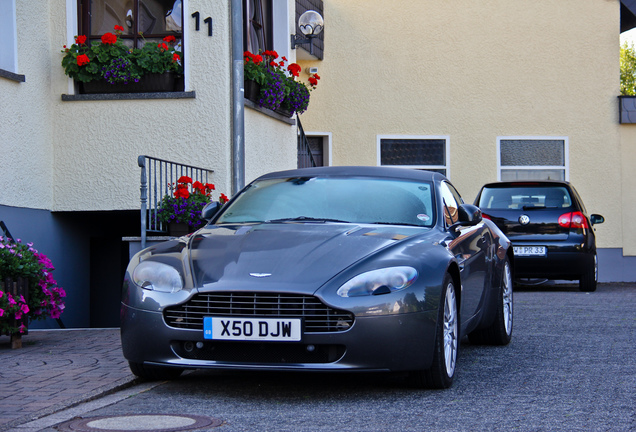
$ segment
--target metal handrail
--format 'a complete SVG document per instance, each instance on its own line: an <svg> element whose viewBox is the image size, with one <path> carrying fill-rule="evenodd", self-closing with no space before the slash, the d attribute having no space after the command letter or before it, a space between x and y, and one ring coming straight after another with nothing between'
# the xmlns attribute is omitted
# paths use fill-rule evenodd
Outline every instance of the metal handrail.
<svg viewBox="0 0 636 432"><path fill-rule="evenodd" d="M140 187L141 203L141 247L146 248L147 232L164 233L168 229L158 219L158 208L163 197L171 193L171 185L174 185L181 176L189 176L194 182L209 183L209 176L214 170L175 162L144 155L139 155L138 164L141 169Z"/></svg>
<svg viewBox="0 0 636 432"><path fill-rule="evenodd" d="M299 116L297 116L298 136L298 167L316 167L317 165L314 158L310 148L308 140L301 123Z"/></svg>

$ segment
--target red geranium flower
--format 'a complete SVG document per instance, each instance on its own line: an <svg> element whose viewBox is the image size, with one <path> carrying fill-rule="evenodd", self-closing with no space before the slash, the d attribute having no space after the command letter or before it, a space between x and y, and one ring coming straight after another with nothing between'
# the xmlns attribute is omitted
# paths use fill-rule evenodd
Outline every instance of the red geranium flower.
<svg viewBox="0 0 636 432"><path fill-rule="evenodd" d="M260 55L255 55L252 57L252 61L255 63L261 63L263 61L263 57Z"/></svg>
<svg viewBox="0 0 636 432"><path fill-rule="evenodd" d="M313 86L316 86L317 84L317 79L313 77L309 77L308 79L309 83Z"/></svg>
<svg viewBox="0 0 636 432"><path fill-rule="evenodd" d="M229 201L229 199L225 194L221 193L220 196L219 201L223 204Z"/></svg>
<svg viewBox="0 0 636 432"><path fill-rule="evenodd" d="M115 31L122 31L123 33L124 29L123 27L119 25L115 25L114 28Z"/></svg>
<svg viewBox="0 0 636 432"><path fill-rule="evenodd" d="M275 51L271 50L267 50L263 52L263 55L268 56L270 56L274 58L275 60L278 56L278 53Z"/></svg>
<svg viewBox="0 0 636 432"><path fill-rule="evenodd" d="M197 181L192 184L192 188L202 194L204 194L206 193L206 189L204 185L201 182Z"/></svg>
<svg viewBox="0 0 636 432"><path fill-rule="evenodd" d="M175 42L176 40L175 36L171 35L164 37L164 39L163 40L168 43Z"/></svg>
<svg viewBox="0 0 636 432"><path fill-rule="evenodd" d="M302 69L301 66L295 63L291 63L287 68L287 69L293 76L298 77Z"/></svg>
<svg viewBox="0 0 636 432"><path fill-rule="evenodd" d="M175 189L174 193L174 197L177 198L181 198L188 199L190 195L190 194L186 185L184 184L179 184Z"/></svg>
<svg viewBox="0 0 636 432"><path fill-rule="evenodd" d="M215 185L210 183L206 183L205 186L208 191L215 190Z"/></svg>
<svg viewBox="0 0 636 432"><path fill-rule="evenodd" d="M166 44L162 42L163 43L158 44L158 47L164 50L168 50L168 48L167 44Z"/></svg>
<svg viewBox="0 0 636 432"><path fill-rule="evenodd" d="M104 34L101 39L102 43L109 44L115 44L117 41L117 36L109 32L109 33Z"/></svg>
<svg viewBox="0 0 636 432"><path fill-rule="evenodd" d="M80 45L85 43L87 39L88 38L84 35L78 35L80 36L76 36L75 39L76 44L80 44Z"/></svg>
<svg viewBox="0 0 636 432"><path fill-rule="evenodd" d="M190 177L186 176L181 176L178 180L177 182L181 184L190 184L192 183L192 179Z"/></svg>
<svg viewBox="0 0 636 432"><path fill-rule="evenodd" d="M77 64L78 66L82 66L89 63L90 61L89 57L85 54L81 54L77 56L76 61L77 59Z"/></svg>
<svg viewBox="0 0 636 432"><path fill-rule="evenodd" d="M173 62L177 62L181 59L180 58L179 54L175 53L174 52L172 58Z"/></svg>

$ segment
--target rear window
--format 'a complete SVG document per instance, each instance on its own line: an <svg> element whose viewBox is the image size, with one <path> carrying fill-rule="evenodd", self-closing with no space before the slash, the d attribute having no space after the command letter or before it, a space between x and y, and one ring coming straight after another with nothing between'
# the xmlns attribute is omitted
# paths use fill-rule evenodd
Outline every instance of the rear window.
<svg viewBox="0 0 636 432"><path fill-rule="evenodd" d="M567 188L559 186L533 186L529 187L521 186L516 187L502 188L483 188L478 205L481 209L519 209L542 208L568 208L572 206L572 201Z"/></svg>

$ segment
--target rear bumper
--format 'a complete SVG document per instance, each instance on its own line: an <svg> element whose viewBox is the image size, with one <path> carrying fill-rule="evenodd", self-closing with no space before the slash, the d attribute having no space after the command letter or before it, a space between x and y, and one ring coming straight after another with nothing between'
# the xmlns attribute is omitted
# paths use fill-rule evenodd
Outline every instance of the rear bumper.
<svg viewBox="0 0 636 432"><path fill-rule="evenodd" d="M542 257L524 256L515 256L515 276L519 278L539 278L554 279L577 280L592 266L594 266L594 259L595 249L588 249L580 246L582 244L570 244L553 245L537 242L513 242L513 246L528 246L532 245L541 246L547 246L547 255Z"/></svg>

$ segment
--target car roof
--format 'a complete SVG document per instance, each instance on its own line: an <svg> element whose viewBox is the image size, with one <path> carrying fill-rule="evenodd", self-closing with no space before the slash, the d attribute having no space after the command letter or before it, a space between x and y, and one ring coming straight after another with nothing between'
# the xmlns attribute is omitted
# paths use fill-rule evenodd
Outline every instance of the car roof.
<svg viewBox="0 0 636 432"><path fill-rule="evenodd" d="M522 180L520 181L513 181L497 182L489 183L485 184L482 188L496 188L519 187L524 187L547 186L560 186L571 187L570 183L566 181L552 180Z"/></svg>
<svg viewBox="0 0 636 432"><path fill-rule="evenodd" d="M366 177L387 178L408 180L423 181L443 180L447 178L442 174L430 171L402 168L370 166L330 166L322 167L306 168L274 172L266 174L256 180L296 177Z"/></svg>

